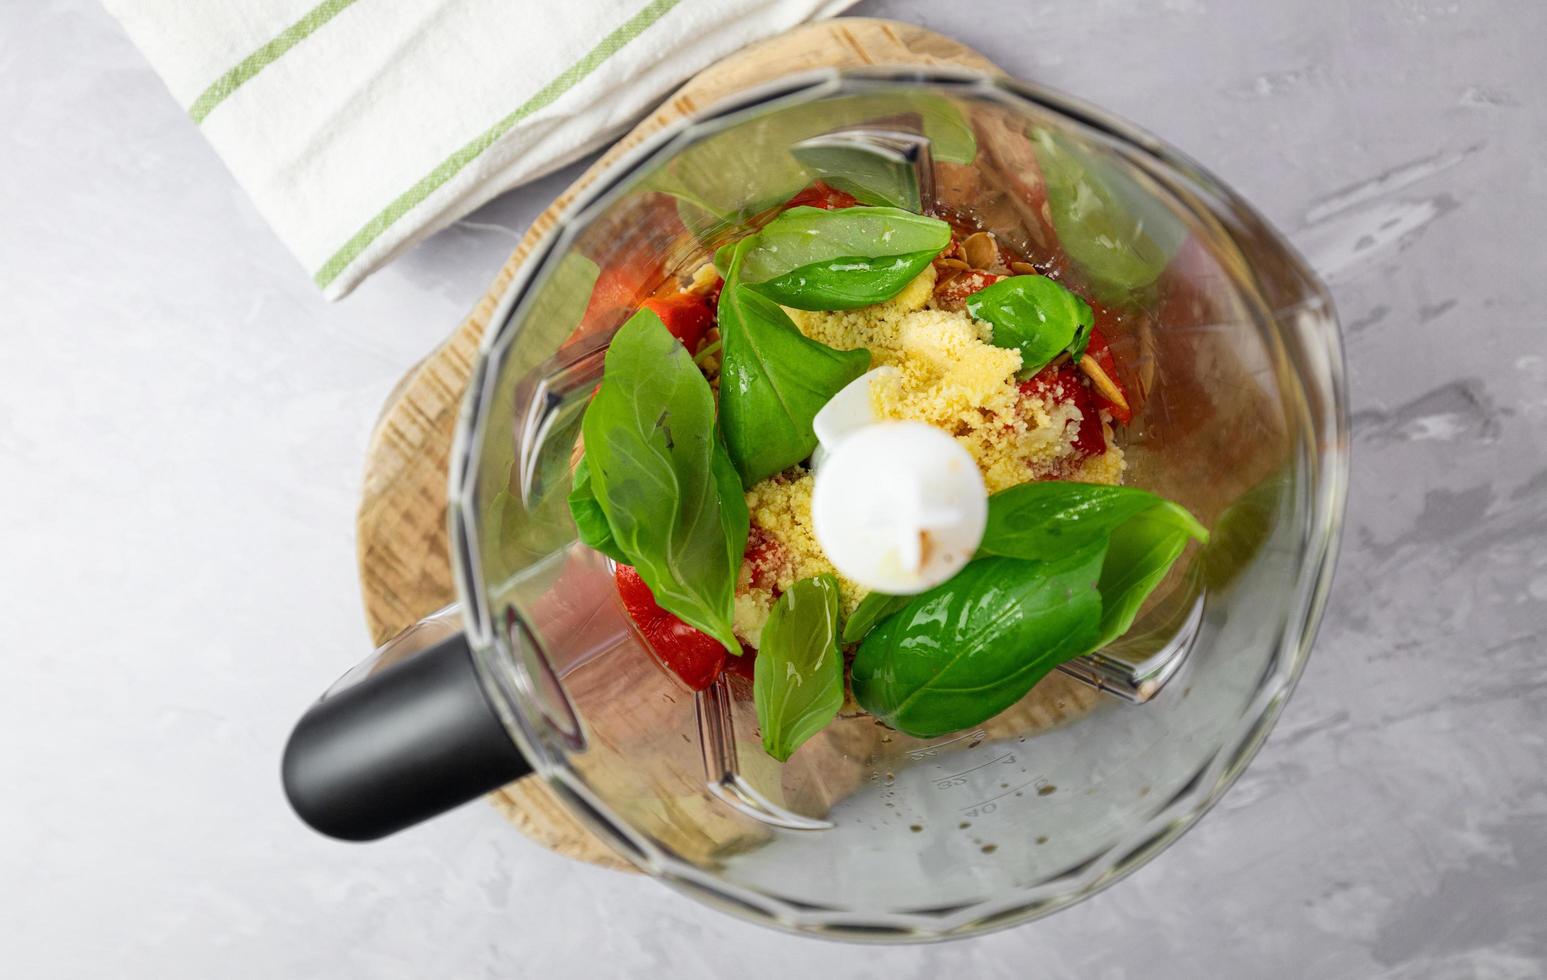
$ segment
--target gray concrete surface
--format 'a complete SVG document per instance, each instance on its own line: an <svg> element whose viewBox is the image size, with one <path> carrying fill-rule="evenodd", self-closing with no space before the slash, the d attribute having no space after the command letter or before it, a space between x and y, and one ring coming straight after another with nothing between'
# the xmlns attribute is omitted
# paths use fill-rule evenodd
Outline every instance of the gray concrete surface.
<svg viewBox="0 0 1547 980"><path fill-rule="evenodd" d="M855 12L912 19L963 38L1017 73L1078 94L1167 137L1242 190L1301 247L1333 285L1347 334L1356 445L1345 550L1316 655L1269 745L1221 806L1174 848L1111 892L1041 923L946 947L865 949L798 940L728 920L645 880L574 865L531 846L480 806L368 849L333 845L304 833L282 806L274 767L294 709L364 651L350 531L363 447L374 413L396 378L461 316L527 223L575 171L511 193L412 252L336 308L323 304L113 22L88 0L0 0L0 851L0 972L13 977L1070 977L1526 978L1547 972L1547 331L1545 6L1535 0L927 2L863 2Z"/></svg>

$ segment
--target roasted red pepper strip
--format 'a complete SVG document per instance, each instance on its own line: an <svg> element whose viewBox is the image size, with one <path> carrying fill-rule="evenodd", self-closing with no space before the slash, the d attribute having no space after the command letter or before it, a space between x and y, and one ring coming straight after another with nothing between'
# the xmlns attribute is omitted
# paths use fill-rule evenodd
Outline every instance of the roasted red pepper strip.
<svg viewBox="0 0 1547 980"><path fill-rule="evenodd" d="M648 299L641 306L656 313L670 333L682 343L690 353L696 353L704 336L715 324L715 314L706 297L695 293L679 292L668 296Z"/></svg>
<svg viewBox="0 0 1547 980"><path fill-rule="evenodd" d="M799 206L808 206L826 210L840 209L856 206L859 202L854 196L843 191L836 189L821 181L816 181L790 199L782 208L787 209Z"/></svg>
<svg viewBox="0 0 1547 980"><path fill-rule="evenodd" d="M618 564L615 573L616 587L626 609L645 639L648 646L659 662L695 691L707 688L725 668L727 652L719 641L692 627L658 605L648 587L633 567Z"/></svg>

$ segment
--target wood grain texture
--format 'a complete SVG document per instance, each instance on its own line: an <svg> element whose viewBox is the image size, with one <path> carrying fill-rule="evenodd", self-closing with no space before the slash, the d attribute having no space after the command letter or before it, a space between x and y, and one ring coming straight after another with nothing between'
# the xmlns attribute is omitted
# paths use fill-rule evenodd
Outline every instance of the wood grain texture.
<svg viewBox="0 0 1547 980"><path fill-rule="evenodd" d="M977 52L939 34L912 25L876 19L843 18L806 25L733 54L694 77L610 149L534 221L479 302L448 340L408 373L389 398L370 439L357 524L358 559L366 622L378 644L455 598L446 525L447 477L450 448L463 394L494 308L531 250L555 225L559 213L619 157L669 124L743 90L786 76L819 68L900 65L956 65L996 73L1000 70ZM495 804L523 834L560 853L609 867L628 868L627 864L574 820L540 780L530 776L493 794ZM1082 710L1093 697L1074 684L1060 684L1071 710Z"/></svg>

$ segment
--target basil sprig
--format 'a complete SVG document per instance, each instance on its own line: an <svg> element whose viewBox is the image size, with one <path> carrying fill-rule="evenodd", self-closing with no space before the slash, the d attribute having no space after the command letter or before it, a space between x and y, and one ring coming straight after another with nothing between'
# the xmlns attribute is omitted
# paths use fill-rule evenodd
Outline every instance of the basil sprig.
<svg viewBox="0 0 1547 980"><path fill-rule="evenodd" d="M1105 538L1116 527L1163 502L1156 494L1133 487L1060 481L1041 481L1016 485L989 497L987 519L979 554L1038 560L1055 560L1092 542Z"/></svg>
<svg viewBox="0 0 1547 980"><path fill-rule="evenodd" d="M990 497L985 532L978 554L1050 561L1104 539L1109 542L1098 585L1103 604L1100 633L1092 649L1107 645L1128 630L1145 599L1154 591L1190 539L1208 543L1209 533L1189 511L1150 492L1132 487L1057 481L1025 483L1002 491Z"/></svg>
<svg viewBox="0 0 1547 980"><path fill-rule="evenodd" d="M972 316L993 325L993 342L996 347L1021 350L1022 358L1021 376L1030 377L1066 350L1076 361L1084 353L1094 321L1094 312L1085 301L1059 283L1044 276L1027 274L1005 278L968 297L967 309Z"/></svg>
<svg viewBox="0 0 1547 980"><path fill-rule="evenodd" d="M988 523L978 557L944 584L915 597L867 596L844 630L863 637L852 667L855 696L865 709L905 733L926 738L979 724L1013 704L1055 666L1113 642L1131 627L1136 614L1192 538L1206 542L1209 533L1181 506L1139 489L1064 482L1022 484L990 497Z"/></svg>
<svg viewBox="0 0 1547 980"><path fill-rule="evenodd" d="M945 583L917 596L872 631L861 645L853 663L853 687L858 703L888 726L918 737L931 737L978 724L1011 706L1055 666L1089 650L1098 637L1103 602L1096 587L1107 545L1103 541L1051 563L996 557L976 559Z"/></svg>
<svg viewBox="0 0 1547 980"><path fill-rule="evenodd" d="M950 241L951 231L948 223L893 207L857 207L829 210L801 206L785 211L752 237L741 259L740 282L782 305L805 310L845 310L871 305L894 297L925 268Z"/></svg>
<svg viewBox="0 0 1547 980"><path fill-rule="evenodd" d="M718 306L719 325L722 336L719 411L727 448L744 485L749 486L809 457L818 442L811 424L816 414L837 392L868 370L871 356L867 350L840 351L806 338L778 304L742 284L741 273L747 252L755 247L753 237L738 242L730 257L728 273Z"/></svg>
<svg viewBox="0 0 1547 980"><path fill-rule="evenodd" d="M754 667L753 697L765 751L781 762L787 760L799 746L821 730L835 717L843 704L843 666L837 643L838 629L839 587L833 575L822 575L798 581L778 599L763 630Z"/></svg>
<svg viewBox="0 0 1547 980"><path fill-rule="evenodd" d="M650 310L641 310L619 329L606 352L603 381L581 423L586 447L586 482L610 532L615 551L607 552L635 567L661 606L738 654L741 648L732 630L734 589L748 534L749 518L740 482L716 430L714 395L689 354ZM602 537L582 490L578 510L571 504L577 522L595 541Z"/></svg>

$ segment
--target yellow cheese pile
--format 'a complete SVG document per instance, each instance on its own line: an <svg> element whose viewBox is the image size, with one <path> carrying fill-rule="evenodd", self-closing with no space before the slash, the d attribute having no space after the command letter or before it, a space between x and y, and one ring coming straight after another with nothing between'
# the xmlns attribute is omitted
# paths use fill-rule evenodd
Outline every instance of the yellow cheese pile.
<svg viewBox="0 0 1547 980"><path fill-rule="evenodd" d="M806 336L837 349L869 348L873 367L896 366L900 376L881 380L872 386L872 404L880 418L923 421L953 434L978 463L990 493L1030 480L1055 475L1088 482L1116 483L1121 480L1123 457L1108 435L1108 451L1071 469L1069 465L1081 412L1073 406L1034 399L1021 403L1015 376L1021 365L1021 353L989 344L992 328L964 313L929 308L936 276L932 267L927 269L890 302L855 310L835 312L786 311ZM811 524L812 475L797 467L753 486L746 494L752 524L772 541L758 561L744 562L736 600L735 630L741 639L755 647L776 595L804 577L835 572L816 541ZM863 598L864 589L838 576L846 614Z"/></svg>

